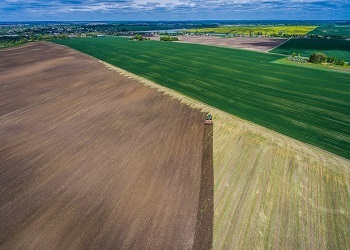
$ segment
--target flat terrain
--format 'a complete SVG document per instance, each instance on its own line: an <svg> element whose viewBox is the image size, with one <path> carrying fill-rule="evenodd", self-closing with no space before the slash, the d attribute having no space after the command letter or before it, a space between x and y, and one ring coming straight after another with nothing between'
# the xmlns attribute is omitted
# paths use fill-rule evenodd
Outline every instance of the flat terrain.
<svg viewBox="0 0 350 250"><path fill-rule="evenodd" d="M142 82L146 85L159 89L180 100L185 103L212 113L214 118L213 134L214 170L214 216L213 249L350 249L350 213L349 209L350 201L350 161L325 151L238 118L183 96L169 89L109 65L112 68ZM211 183L210 174L206 178L207 183Z"/></svg>
<svg viewBox="0 0 350 250"><path fill-rule="evenodd" d="M211 33L227 34L240 35L257 35L272 36L293 35L297 34L300 35L304 35L315 29L318 26L283 26L279 25L275 26L266 26L262 25L256 26L244 26L228 25L226 26L221 26L213 28L207 28L193 29L187 30L188 32Z"/></svg>
<svg viewBox="0 0 350 250"><path fill-rule="evenodd" d="M350 67L347 65L342 65L344 66L332 64L323 64L309 63L311 62L305 63L299 63L288 60L288 58L282 58L284 59L280 59L273 62L275 63L282 64L297 67L301 67L326 71L330 71L342 73L346 74L350 74Z"/></svg>
<svg viewBox="0 0 350 250"><path fill-rule="evenodd" d="M327 56L342 60L350 61L350 40L325 39L291 39L278 47L269 52L288 55L292 55L294 51L298 55L309 57L313 52L324 52Z"/></svg>
<svg viewBox="0 0 350 250"><path fill-rule="evenodd" d="M295 140L218 112L213 111L215 124L214 129L214 232L213 249L350 249L350 162L341 158Z"/></svg>
<svg viewBox="0 0 350 250"><path fill-rule="evenodd" d="M203 133L203 129L194 128L188 131L177 123L162 123L154 129L146 125L153 121L144 117L150 113L135 111L135 107L147 107L157 121L166 115L162 113L164 102L160 105L154 103L154 92L133 84L139 82L163 91L187 104L213 114L214 190L214 214L213 249L252 249L257 248L278 249L350 249L350 243L350 161L312 146L251 123L188 98L160 85L115 67L107 65L120 73L109 75L111 71L96 66L95 61L79 54L65 49L56 50L51 45L43 48L33 46L36 52L21 62L31 64L41 56L46 57L45 63L51 62L53 68L39 64L25 67L20 65L20 70L9 72L9 68L17 67L11 56L6 62L9 66L0 76L3 94L8 84L3 85L4 79L8 82L16 75L23 91L13 93L12 98L17 98L17 103L1 115L1 141L5 142L0 151L1 166L0 183L1 248L35 248L40 244L40 248L118 248L118 239L123 239L129 229L135 229L123 243L124 248L136 248L144 246L137 234L153 234L171 211L166 202L174 207L174 192L182 193L187 204L180 209L171 222L190 228L191 215L184 218L184 210L190 213L194 189L199 190L197 159L193 159L193 168L182 168L184 174L180 177L164 168L152 169L152 175L142 171L143 162L153 160L147 167L156 165L158 157L163 151L174 152L167 142L175 138L168 134L162 138L165 143L154 143L158 133L162 133L164 124L173 125L185 135ZM159 245L147 241L146 248L162 246L167 249L171 236L177 237L182 233L169 226L169 231L159 231L155 240ZM136 129L132 137L124 132L130 131L129 124L137 116L143 118L142 129L146 126L148 134L143 136L141 141ZM203 135L190 138L186 145L198 145L197 150L186 152L186 156L180 157L181 162L199 152L209 150L194 143L202 140ZM47 85L40 85L40 95L31 94L30 82L26 80L35 73L36 80L44 79ZM114 87L124 89L124 83L129 83L134 91L142 89L145 95L115 94ZM141 143L123 150L125 157L117 153L128 140ZM175 109L166 117L171 121L185 117ZM188 229L184 243L179 243L180 248L189 241L193 242L193 229ZM143 101L149 95L153 104L159 108L156 112ZM149 205L158 212L145 215L135 211L145 211ZM131 118L122 113L125 108L120 98L131 100L125 111ZM28 104L31 98L42 95L42 99L36 99L37 104L32 107ZM62 84L67 87L51 93L49 89ZM127 173L120 167L129 165L136 171ZM194 114L190 120L184 120L185 125L198 117L194 109L190 109ZM48 82L48 73L52 76L59 75L58 80ZM110 132L126 119L123 129ZM119 192L126 192L125 197L118 202ZM176 159L172 158L162 166L171 165ZM159 95L178 107L179 103ZM157 203L149 200L153 195L158 197ZM75 88L67 86L75 78ZM140 156L144 157L137 162L131 160ZM209 175L205 177L208 184L212 181ZM152 229L146 222L151 217ZM103 125L103 120L107 123L113 121L113 125ZM62 61L50 61L61 56ZM164 215L155 222L158 213ZM208 224L199 223L204 230ZM148 147L159 150L155 152L149 151ZM154 187L149 193L147 184ZM181 106L182 110L188 111L187 106ZM145 196L139 197L137 189ZM54 152L47 157L45 152ZM134 104L134 97L140 100ZM192 183L187 182L188 178L192 178ZM180 147L175 152L183 152ZM124 211L127 206L132 211ZM76 75L75 69L82 73ZM9 158L14 162L2 160ZM67 75L61 74L62 69ZM151 182L144 182L144 178Z"/></svg>
<svg viewBox="0 0 350 250"><path fill-rule="evenodd" d="M279 55L193 44L147 41L138 42L118 37L107 37L103 38L73 39L57 41L133 73L175 90L185 95L237 116L297 139L317 146L350 159L350 84L348 74L324 71L271 63L271 62L284 57Z"/></svg>
<svg viewBox="0 0 350 250"><path fill-rule="evenodd" d="M205 114L184 104L107 68L96 60L65 47L48 43L31 43L24 46L0 50L0 249L88 249L190 249L194 243L199 197L201 182L201 171Z"/></svg>
<svg viewBox="0 0 350 250"><path fill-rule="evenodd" d="M215 36L196 36L188 35L186 36L178 36L180 42L199 44L210 45L224 47L232 48L245 49L256 51L265 52L278 46L287 40L282 38L273 38L257 37L253 38L245 37L238 37L226 38Z"/></svg>

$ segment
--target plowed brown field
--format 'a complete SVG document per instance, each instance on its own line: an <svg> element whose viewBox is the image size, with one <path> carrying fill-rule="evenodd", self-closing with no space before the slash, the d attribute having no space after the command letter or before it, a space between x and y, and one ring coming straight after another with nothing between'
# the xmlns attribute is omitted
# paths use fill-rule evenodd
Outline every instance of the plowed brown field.
<svg viewBox="0 0 350 250"><path fill-rule="evenodd" d="M153 89L144 86L137 81L109 69L96 60L67 48L49 43L32 43L27 45L0 51L0 244L0 248L66 249L73 248L119 249L123 248L154 249L189 249L194 244L198 207L200 188L204 127L203 123L205 114Z"/></svg>
<svg viewBox="0 0 350 250"><path fill-rule="evenodd" d="M287 39L279 38L253 37L255 38L245 37L236 37L226 38L215 36L197 36L188 35L184 36L178 36L180 42L189 43L209 45L216 46L232 48L244 49L257 51L262 52L266 52L278 46L287 41Z"/></svg>

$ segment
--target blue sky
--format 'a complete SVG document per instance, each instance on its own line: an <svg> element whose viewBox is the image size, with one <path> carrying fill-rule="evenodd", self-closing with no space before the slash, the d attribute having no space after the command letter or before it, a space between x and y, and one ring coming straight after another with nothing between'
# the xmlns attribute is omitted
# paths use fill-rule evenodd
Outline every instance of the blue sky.
<svg viewBox="0 0 350 250"><path fill-rule="evenodd" d="M330 1L314 0L232 0L225 1L217 0L107 0L0 0L0 21L85 21L112 20L119 21L142 20L148 21L157 20L167 20L171 21L176 20L276 20L349 20L350 18L350 0L334 0Z"/></svg>

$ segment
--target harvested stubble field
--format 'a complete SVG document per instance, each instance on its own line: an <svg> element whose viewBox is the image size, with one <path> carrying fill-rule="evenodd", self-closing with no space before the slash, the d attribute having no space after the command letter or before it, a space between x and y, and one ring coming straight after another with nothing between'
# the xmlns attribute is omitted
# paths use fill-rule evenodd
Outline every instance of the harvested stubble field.
<svg viewBox="0 0 350 250"><path fill-rule="evenodd" d="M85 249L89 248L100 249L148 249L190 249L194 243L194 238L201 239L195 232L196 226L200 188L204 125L203 121L205 114L142 84L107 68L95 59L59 45L47 43L33 43L0 51L0 244L1 249Z"/></svg>
<svg viewBox="0 0 350 250"><path fill-rule="evenodd" d="M227 115L214 111L215 122L214 131L214 230L213 249L350 249L350 161L344 159L298 141Z"/></svg>
<svg viewBox="0 0 350 250"><path fill-rule="evenodd" d="M192 106L212 113L214 117L213 136L214 168L214 214L213 249L350 249L350 243L350 161L325 151L238 118L188 98L172 90L154 83L116 67L107 65L117 71L141 81L146 85L156 88ZM206 181L211 182L209 175Z"/></svg>

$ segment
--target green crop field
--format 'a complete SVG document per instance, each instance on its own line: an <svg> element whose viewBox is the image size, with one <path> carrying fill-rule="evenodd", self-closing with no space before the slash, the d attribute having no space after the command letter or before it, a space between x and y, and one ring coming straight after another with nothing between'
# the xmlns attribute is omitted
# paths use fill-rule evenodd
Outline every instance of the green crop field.
<svg viewBox="0 0 350 250"><path fill-rule="evenodd" d="M274 49L269 52L281 54L290 55L294 52L303 56L308 56L315 52L322 52L329 56L334 57L338 59L345 59L346 61L350 61L350 41L346 40L330 39L292 39Z"/></svg>
<svg viewBox="0 0 350 250"><path fill-rule="evenodd" d="M279 35L294 35L296 34L301 35L305 35L317 27L315 26L220 26L222 27L211 28L193 29L187 30L187 32L210 33L228 34L245 35L264 35L268 36Z"/></svg>
<svg viewBox="0 0 350 250"><path fill-rule="evenodd" d="M314 34L326 36L343 36L350 37L350 25L335 25L333 26L321 26L309 32L309 34Z"/></svg>
<svg viewBox="0 0 350 250"><path fill-rule="evenodd" d="M344 157L350 159L350 83L348 74L323 71L270 63L270 62L284 57L278 55L192 44L170 43L153 41L135 42L128 39L115 37L60 40L55 42L71 47L126 70L151 80L159 84L173 89L183 94L235 115L279 132L322 148Z"/></svg>

